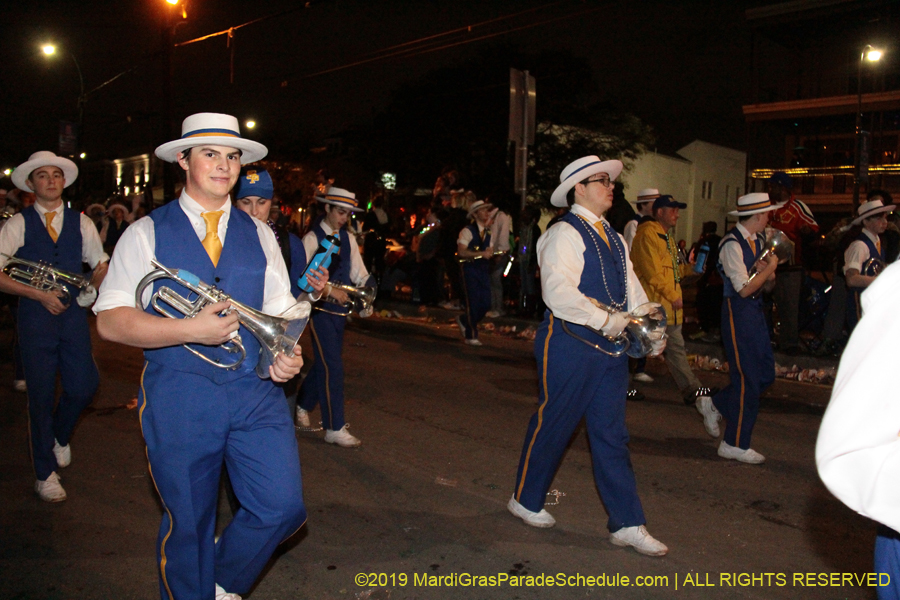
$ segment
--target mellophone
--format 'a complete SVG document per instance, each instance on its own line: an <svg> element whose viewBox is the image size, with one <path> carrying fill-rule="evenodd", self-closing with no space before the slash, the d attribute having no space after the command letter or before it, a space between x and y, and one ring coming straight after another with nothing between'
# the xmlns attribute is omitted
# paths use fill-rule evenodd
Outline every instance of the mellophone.
<svg viewBox="0 0 900 600"><path fill-rule="evenodd" d="M70 285L79 289L80 293L77 299L79 305L85 307L90 305L96 297L96 291L91 284L91 277L80 275L56 268L45 262L41 261L35 262L4 254L9 260L3 270L8 276L17 282L45 292L55 292L64 306L68 307L71 302L71 295L66 285Z"/></svg>
<svg viewBox="0 0 900 600"><path fill-rule="evenodd" d="M150 263L155 268L140 281L134 294L137 307L143 306L142 298L146 287L159 279L170 279L197 296L195 300L189 300L167 286L160 286L152 295L150 303L157 312L168 318L178 318L159 304L163 302L178 311L186 318L194 318L206 306L220 302L230 302L231 306L220 314L236 313L239 321L260 343L260 352L256 372L259 377L265 379L269 377L269 368L280 354L292 354L310 316L311 306L306 300L295 304L279 316L271 316L238 302L216 287L203 282L195 275L182 269L169 269L153 258ZM211 365L225 369L237 369L246 357L246 352L239 334L219 347L230 353L241 354L232 362L223 364L184 344L184 348Z"/></svg>

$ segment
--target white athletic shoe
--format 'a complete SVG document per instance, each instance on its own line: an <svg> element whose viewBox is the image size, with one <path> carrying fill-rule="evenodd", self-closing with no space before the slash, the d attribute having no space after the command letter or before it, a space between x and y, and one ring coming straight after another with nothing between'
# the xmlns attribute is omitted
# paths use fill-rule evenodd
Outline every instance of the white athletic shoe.
<svg viewBox="0 0 900 600"><path fill-rule="evenodd" d="M718 448L718 455L726 459L735 460L749 464L760 464L765 461L765 457L759 453L752 449L742 449L729 445L723 439Z"/></svg>
<svg viewBox="0 0 900 600"><path fill-rule="evenodd" d="M308 411L298 406L296 408L296 420L298 425L302 427L310 427L310 420Z"/></svg>
<svg viewBox="0 0 900 600"><path fill-rule="evenodd" d="M639 526L626 527L610 534L610 542L615 545L623 547L631 546L639 553L650 556L663 556L667 554L668 548L649 534L643 524Z"/></svg>
<svg viewBox="0 0 900 600"><path fill-rule="evenodd" d="M655 380L645 372L640 372L633 375L633 380L639 382L647 383L651 383Z"/></svg>
<svg viewBox="0 0 900 600"><path fill-rule="evenodd" d="M215 586L215 600L242 600L241 596L237 594L231 593L226 592L222 587L217 584Z"/></svg>
<svg viewBox="0 0 900 600"><path fill-rule="evenodd" d="M62 468L68 467L71 462L71 450L70 445L62 446L55 439L54 442L53 452L56 458L58 466Z"/></svg>
<svg viewBox="0 0 900 600"><path fill-rule="evenodd" d="M60 483L59 477L56 472L52 472L46 480L37 480L35 486L35 490L41 499L47 502L60 502L67 499L67 495Z"/></svg>
<svg viewBox="0 0 900 600"><path fill-rule="evenodd" d="M508 503L507 507L510 512L524 521L528 525L539 528L549 528L554 526L556 522L554 518L544 509L538 512L533 512L526 508L516 501L514 495Z"/></svg>
<svg viewBox="0 0 900 600"><path fill-rule="evenodd" d="M711 398L707 396L701 396L696 399L695 404L697 410L703 416L704 422L704 426L708 435L714 438L718 438L720 434L719 422L722 418L721 414L717 410L714 405Z"/></svg>
<svg viewBox="0 0 900 600"><path fill-rule="evenodd" d="M326 430L324 440L328 443L339 445L339 446L349 448L356 447L361 445L361 441L350 433L349 434L346 423L341 429L336 431L332 430Z"/></svg>

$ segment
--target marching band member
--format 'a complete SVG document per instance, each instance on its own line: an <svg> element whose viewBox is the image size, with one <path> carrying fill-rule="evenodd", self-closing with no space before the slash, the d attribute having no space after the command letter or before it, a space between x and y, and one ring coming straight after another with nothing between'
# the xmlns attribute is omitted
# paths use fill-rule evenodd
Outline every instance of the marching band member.
<svg viewBox="0 0 900 600"><path fill-rule="evenodd" d="M340 250L333 255L328 271L330 283L324 289L334 302L323 299L318 302L310 322L315 362L300 389L296 421L305 428L310 426L308 413L317 404L321 407L325 442L345 447L358 447L362 442L349 432L344 416L344 378L342 348L346 318L350 313L348 293L332 285L336 283L355 286L365 285L369 278L355 237L349 234L345 226L351 213L361 211L354 193L331 186L325 194L315 198L324 205L324 215L302 239L307 259L311 260L321 242L329 235L339 236ZM368 317L373 313L370 307L359 316Z"/></svg>
<svg viewBox="0 0 900 600"><path fill-rule="evenodd" d="M850 301L847 305L847 331L852 332L861 317L860 295L875 279L876 275L866 275L864 267L871 258L884 264L885 258L881 243L880 235L884 233L887 227L887 219L889 212L896 208L895 205L884 206L882 197L878 194L870 194L867 202L860 205L857 218L850 224L854 226L862 226L862 230L856 239L850 244L845 252L843 272L847 286L850 292Z"/></svg>
<svg viewBox="0 0 900 600"><path fill-rule="evenodd" d="M141 305L136 306L135 293L142 278L152 270L151 258L168 267L187 270L205 282L216 285L235 300L270 315L279 315L296 304L275 236L266 224L232 208L228 195L237 180L242 163L256 162L268 153L264 145L241 137L235 116L201 112L184 119L181 138L158 146L155 154L164 161L177 162L186 173L186 185L179 199L159 208L125 229L95 308L99 335L108 340L146 349L140 394L140 420L152 476L164 508L157 544L160 598L237 600L249 590L278 545L304 524L306 518L294 430L281 389L275 385L298 374L302 363L299 347L290 355L280 353L269 370L270 379L261 379L256 373L260 343L239 323L237 313L219 314L229 307L228 301L207 305L193 319L158 317L148 301L161 284L188 295L176 281L161 279L145 288ZM214 540L218 489L223 460L241 506L218 541ZM218 369L183 349L182 343L208 347L198 349L211 358L234 362L219 345L228 341L240 332L247 358L233 370Z"/></svg>
<svg viewBox="0 0 900 600"><path fill-rule="evenodd" d="M272 229L278 243L290 277L291 294L299 300L308 300L312 302L319 300L328 280L328 273L323 268L307 273L307 280L314 289L314 293L310 295L300 289L298 282L307 265L306 252L299 237L274 223L269 217L275 196L273 180L265 169L243 169L232 194L233 202L238 209L265 223ZM298 376L283 385L291 415L294 415L300 377Z"/></svg>
<svg viewBox="0 0 900 600"><path fill-rule="evenodd" d="M669 549L647 532L629 452L625 413L628 372L627 357L608 354L622 347L603 336L619 336L630 320L626 312L648 300L632 268L624 238L617 234L603 217L612 204L613 182L624 166L617 160L601 161L597 156L587 156L572 162L561 173L561 182L550 198L555 207L571 206L571 210L538 240L538 254L543 292L548 311L534 341L540 386L539 405L528 426L518 468L515 491L507 506L511 513L533 527L552 527L556 520L543 508L548 490L572 434L582 418L586 421L596 485L609 516L610 541L617 546L631 546L644 555L663 556ZM654 341L653 354L661 353L665 346L665 339ZM593 298L618 312L610 313L593 304Z"/></svg>
<svg viewBox="0 0 900 600"><path fill-rule="evenodd" d="M660 197L659 189L649 188L638 191L635 204L638 210L626 224L623 233L630 253L638 227L643 223L653 221L653 205L655 200Z"/></svg>
<svg viewBox="0 0 900 600"><path fill-rule="evenodd" d="M464 303L464 315L455 319L467 345L482 346L478 337L477 326L491 308L491 261L494 251L491 230L491 213L495 206L481 199L471 204L467 217L475 220L465 226L459 233L457 241L457 255L461 261Z"/></svg>
<svg viewBox="0 0 900 600"><path fill-rule="evenodd" d="M722 334L726 357L729 364L730 384L712 397L701 396L696 399L696 406L703 418L707 433L714 437L720 435L719 422L724 415L726 422L724 437L718 448L718 456L751 464L758 464L766 460L764 456L750 448L750 439L758 413L760 396L774 381L774 359L759 290L774 285L775 273L779 259L773 254L763 261L759 259L766 241L764 233L770 212L777 209L766 193L750 193L737 199L737 210L728 213L738 217L738 224L721 240L718 266L724 281L724 301L722 311ZM755 264L758 275L751 280L749 272Z"/></svg>
<svg viewBox="0 0 900 600"><path fill-rule="evenodd" d="M81 412L90 404L99 384L99 374L93 359L86 310L96 296L96 292L79 295L76 287L67 284L71 299L69 306L62 304L60 292L40 290L15 280L0 271L0 291L19 296L18 315L18 334L27 388L32 459L36 477L35 490L41 499L48 502L66 501L67 494L59 482L58 470L71 463L70 439ZM9 219L0 232L0 268L5 267L11 257L36 262L41 261L61 270L80 275L83 261L93 268L92 286L99 286L107 271L109 257L104 253L96 227L90 218L64 206L62 199L63 190L76 180L79 172L74 162L47 151L35 153L14 171L11 178L16 187L36 194L35 203ZM61 376L63 392L55 406L56 372Z"/></svg>

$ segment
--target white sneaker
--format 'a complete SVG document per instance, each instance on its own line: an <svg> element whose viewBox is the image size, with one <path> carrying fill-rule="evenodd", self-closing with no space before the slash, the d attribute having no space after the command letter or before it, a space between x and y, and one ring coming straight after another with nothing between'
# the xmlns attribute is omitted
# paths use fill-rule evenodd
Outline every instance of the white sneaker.
<svg viewBox="0 0 900 600"><path fill-rule="evenodd" d="M544 508L539 512L534 512L529 510L516 501L514 495L508 503L507 507L510 512L524 521L528 525L539 528L549 528L554 526L556 522L554 518Z"/></svg>
<svg viewBox="0 0 900 600"><path fill-rule="evenodd" d="M67 495L60 483L59 477L55 471L45 480L37 480L35 486L35 490L41 499L47 502L60 502L67 499Z"/></svg>
<svg viewBox="0 0 900 600"><path fill-rule="evenodd" d="M615 545L623 547L631 546L639 553L650 556L663 556L667 554L668 548L649 534L643 524L639 526L626 527L610 534L610 542Z"/></svg>
<svg viewBox="0 0 900 600"><path fill-rule="evenodd" d="M53 452L56 458L57 463L60 468L66 468L71 462L71 450L70 445L62 446L55 439L54 442Z"/></svg>
<svg viewBox="0 0 900 600"><path fill-rule="evenodd" d="M497 318L501 316L501 313L497 311L489 311L484 315L488 318Z"/></svg>
<svg viewBox="0 0 900 600"><path fill-rule="evenodd" d="M752 449L742 449L729 445L723 439L718 448L718 455L723 458L740 461L749 464L760 464L765 461L765 457Z"/></svg>
<svg viewBox="0 0 900 600"><path fill-rule="evenodd" d="M475 338L473 339L466 339L464 342L465 344L478 347L483 346L483 344L479 339Z"/></svg>
<svg viewBox="0 0 900 600"><path fill-rule="evenodd" d="M697 410L703 416L704 422L704 426L708 435L714 438L718 438L720 434L719 422L722 418L721 414L717 410L714 405L711 398L707 396L701 396L696 399L695 404Z"/></svg>
<svg viewBox="0 0 900 600"><path fill-rule="evenodd" d="M324 440L328 443L336 444L342 447L350 448L360 446L362 442L357 438L348 432L346 423L341 429L336 431L332 430L326 430Z"/></svg>
<svg viewBox="0 0 900 600"><path fill-rule="evenodd" d="M296 420L298 425L302 427L310 427L309 412L299 406L296 406Z"/></svg>
<svg viewBox="0 0 900 600"><path fill-rule="evenodd" d="M231 593L226 592L222 587L217 584L215 586L215 600L242 600L241 596L237 594Z"/></svg>
<svg viewBox="0 0 900 600"><path fill-rule="evenodd" d="M19 380L14 380L13 389L18 392L23 392L23 393L27 391L27 387L25 379L17 379Z"/></svg>
<svg viewBox="0 0 900 600"><path fill-rule="evenodd" d="M633 375L633 380L636 381L646 383L651 383L655 380L653 378L644 372L640 372Z"/></svg>

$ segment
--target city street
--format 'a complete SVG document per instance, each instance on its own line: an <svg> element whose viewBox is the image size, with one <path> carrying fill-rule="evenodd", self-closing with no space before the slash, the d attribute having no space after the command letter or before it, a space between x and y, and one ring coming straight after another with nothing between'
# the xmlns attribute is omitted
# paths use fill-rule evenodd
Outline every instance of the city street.
<svg viewBox="0 0 900 600"><path fill-rule="evenodd" d="M683 404L662 361L652 360L647 368L657 381L641 386L648 399L627 405L631 453L650 533L670 547L667 558L651 558L609 544L605 512L593 481L584 429L578 429L553 483L548 509L558 521L555 529L532 529L506 512L527 423L536 406L537 382L531 342L485 334L482 349L463 345L453 324L375 318L352 321L344 344L348 420L363 446L350 450L323 443L322 433L297 433L308 522L277 554L249 597L255 600L454 598L874 598L876 589L842 581L843 574L869 574L876 526L838 503L819 482L814 463L814 441L831 388L780 380L767 392L752 445L768 458L763 466L750 466L720 459L697 411ZM162 509L148 473L138 418L134 404L142 363L141 351L95 340L94 353L101 372L101 390L74 433L72 465L61 472L69 500L51 505L37 499L29 455L25 394L13 392L9 326L0 331L0 490L2 538L0 549L0 598L12 600L158 599L157 568L153 552ZM725 386L727 375L702 372L703 383ZM231 514L222 494L219 529L227 525ZM311 360L308 334L304 334L305 355ZM576 577L601 577L600 585Z"/></svg>

